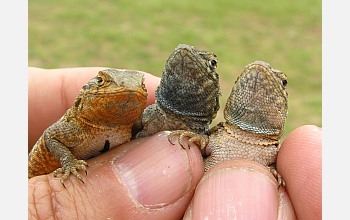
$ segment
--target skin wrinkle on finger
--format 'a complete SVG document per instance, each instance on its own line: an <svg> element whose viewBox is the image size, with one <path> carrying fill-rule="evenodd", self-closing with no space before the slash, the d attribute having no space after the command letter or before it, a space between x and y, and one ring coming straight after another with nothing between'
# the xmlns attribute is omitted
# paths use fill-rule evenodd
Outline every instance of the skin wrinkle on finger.
<svg viewBox="0 0 350 220"><path fill-rule="evenodd" d="M37 219L48 219L53 217L57 217L57 213L53 210L57 210L56 206L57 202L56 193L52 189L52 185L51 185L48 177L46 176L41 176L37 178L35 178L31 181L30 181L28 186L32 189L32 194L28 194L31 198L28 202L28 207L29 213L28 217L31 217Z"/></svg>

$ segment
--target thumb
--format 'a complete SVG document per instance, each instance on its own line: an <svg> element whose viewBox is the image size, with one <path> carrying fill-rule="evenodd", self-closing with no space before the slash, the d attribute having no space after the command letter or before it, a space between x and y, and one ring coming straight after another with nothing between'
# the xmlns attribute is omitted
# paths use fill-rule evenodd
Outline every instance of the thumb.
<svg viewBox="0 0 350 220"><path fill-rule="evenodd" d="M131 141L112 149L104 154L88 160L88 175L82 175L85 185L72 175L65 182L66 189L60 184L59 177L55 178L52 174L35 177L29 180L28 194L29 206L29 218L37 219L53 217L60 219L82 218L99 219L115 218L122 219L180 219L192 197L196 186L203 174L204 169L201 154L198 148L194 146L189 149L184 150L178 144L172 145L167 141L167 132L162 132L150 137Z"/></svg>

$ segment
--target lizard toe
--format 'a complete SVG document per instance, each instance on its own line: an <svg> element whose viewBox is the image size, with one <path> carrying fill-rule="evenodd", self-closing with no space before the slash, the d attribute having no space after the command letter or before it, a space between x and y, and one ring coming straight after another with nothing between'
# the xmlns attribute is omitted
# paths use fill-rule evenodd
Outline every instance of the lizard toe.
<svg viewBox="0 0 350 220"><path fill-rule="evenodd" d="M64 182L69 176L71 173L82 182L84 183L84 182L81 176L78 172L77 170L83 170L87 175L87 169L88 165L86 161L84 160L80 160L74 159L73 161L68 163L64 164L62 168L60 168L56 169L53 173L55 177L56 177L58 173L63 173L63 175L60 180L60 181L65 188Z"/></svg>
<svg viewBox="0 0 350 220"><path fill-rule="evenodd" d="M278 172L275 166L275 164L267 166L270 171L274 176L275 177L278 184L278 188L280 188L282 185L285 189L286 185L286 184L282 177Z"/></svg>
<svg viewBox="0 0 350 220"><path fill-rule="evenodd" d="M188 142L188 146L189 146L193 143L194 143L198 146L201 151L206 147L209 141L208 137L205 135L197 134L195 134L191 137L190 138Z"/></svg>
<svg viewBox="0 0 350 220"><path fill-rule="evenodd" d="M188 147L190 150L190 145L193 143L195 143L201 150L204 149L207 144L208 144L209 140L207 135L199 134L196 133L191 131L181 130L174 130L176 131L172 131L171 134L168 135L168 138L169 142L173 144L172 141L173 137L177 135L179 136L178 141L180 145L183 149L185 149L183 143L183 142L185 138L189 138L188 143Z"/></svg>

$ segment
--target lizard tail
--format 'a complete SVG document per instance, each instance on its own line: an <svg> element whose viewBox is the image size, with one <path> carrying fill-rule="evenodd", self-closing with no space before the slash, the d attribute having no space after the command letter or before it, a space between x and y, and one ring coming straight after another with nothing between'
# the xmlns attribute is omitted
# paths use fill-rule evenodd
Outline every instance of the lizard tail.
<svg viewBox="0 0 350 220"><path fill-rule="evenodd" d="M40 138L33 148L29 154L28 159L28 177L29 179L36 176L43 175L47 174L52 172L61 166L60 162L53 156L45 145L45 144L42 138Z"/></svg>

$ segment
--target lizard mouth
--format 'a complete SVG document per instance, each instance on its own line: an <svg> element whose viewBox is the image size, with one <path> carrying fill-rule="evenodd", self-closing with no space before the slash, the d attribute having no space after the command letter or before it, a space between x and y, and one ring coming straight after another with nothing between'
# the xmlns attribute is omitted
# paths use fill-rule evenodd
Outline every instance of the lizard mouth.
<svg viewBox="0 0 350 220"><path fill-rule="evenodd" d="M145 90L141 89L139 89L135 91L135 89L129 89L121 88L111 91L103 91L103 89L95 90L92 92L86 92L85 95L92 95L98 97L102 97L107 96L111 97L112 96L119 96L125 94L123 93L132 94L136 94L142 96L147 96L147 92Z"/></svg>

